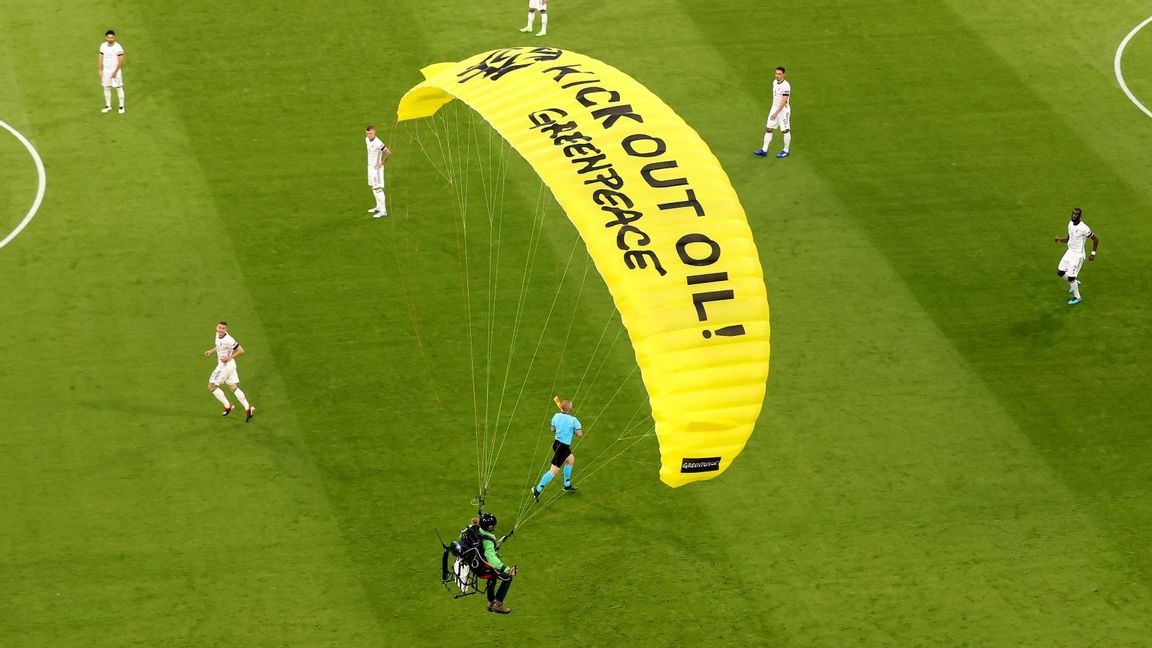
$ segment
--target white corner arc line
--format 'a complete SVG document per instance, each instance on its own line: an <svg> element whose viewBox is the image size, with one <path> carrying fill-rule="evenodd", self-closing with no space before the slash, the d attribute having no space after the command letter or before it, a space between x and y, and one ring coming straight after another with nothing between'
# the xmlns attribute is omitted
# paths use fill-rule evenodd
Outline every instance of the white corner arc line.
<svg viewBox="0 0 1152 648"><path fill-rule="evenodd" d="M17 227L2 240L0 240L1 249L22 232L35 216L43 200L46 189L46 173L43 162L39 154L31 142L18 131L4 121L0 120L0 126L7 130L23 144L32 157L37 169L38 177L38 187L35 199L27 214Z"/></svg>
<svg viewBox="0 0 1152 648"><path fill-rule="evenodd" d="M1123 91L1132 102L1143 112L1150 117L1152 117L1152 112L1138 100L1130 90L1124 80L1121 67L1121 63L1124 51L1128 43L1139 31L1152 22L1152 15L1130 31L1127 35L1121 42L1116 52L1114 60L1114 69L1115 75Z"/></svg>

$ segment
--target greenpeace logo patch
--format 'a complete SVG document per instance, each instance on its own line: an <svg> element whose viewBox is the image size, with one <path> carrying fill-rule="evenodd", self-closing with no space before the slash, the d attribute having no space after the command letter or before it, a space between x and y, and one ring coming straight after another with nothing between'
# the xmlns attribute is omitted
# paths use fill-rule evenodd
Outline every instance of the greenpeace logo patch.
<svg viewBox="0 0 1152 648"><path fill-rule="evenodd" d="M681 473L696 473L718 471L721 459L720 457L706 457L702 458L682 458Z"/></svg>
<svg viewBox="0 0 1152 648"><path fill-rule="evenodd" d="M561 57L563 51L555 48L539 47L535 48L513 47L491 52L482 60L457 74L459 78L458 83L462 84L475 78L485 78L492 81L497 81L508 73L531 66L536 63L554 61Z"/></svg>

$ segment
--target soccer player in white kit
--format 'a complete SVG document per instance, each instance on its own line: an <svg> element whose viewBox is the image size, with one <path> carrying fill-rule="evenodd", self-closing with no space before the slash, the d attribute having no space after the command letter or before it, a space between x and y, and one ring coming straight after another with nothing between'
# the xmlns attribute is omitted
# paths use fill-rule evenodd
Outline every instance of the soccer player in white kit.
<svg viewBox="0 0 1152 648"><path fill-rule="evenodd" d="M227 322L221 320L216 327L216 335L213 347L203 353L207 357L216 352L218 359L217 366L210 376L208 389L224 406L223 416L228 416L234 408L218 385L225 384L230 388L237 399L244 408L246 415L245 422L250 422L254 415L254 407L250 405L244 393L239 387L239 380L235 358L246 353L244 349L228 332Z"/></svg>
<svg viewBox="0 0 1152 648"><path fill-rule="evenodd" d="M790 154L790 84L785 78L785 67L776 67L773 88L773 104L766 125L766 130L762 148L754 151L754 155L766 157L773 135L773 130L779 127L783 134L783 150L775 156L779 158L787 158Z"/></svg>
<svg viewBox="0 0 1152 648"><path fill-rule="evenodd" d="M1069 284L1069 291L1074 296L1066 302L1071 306L1081 302L1080 283L1077 278L1085 257L1085 240L1090 239L1094 242L1088 261L1095 261L1100 238L1081 219L1082 213L1080 208L1073 208L1068 226L1068 235L1064 237L1055 237L1056 243L1067 243L1067 250L1058 265L1058 276L1066 278Z"/></svg>
<svg viewBox="0 0 1152 648"><path fill-rule="evenodd" d="M386 144L377 138L374 126L367 125L365 141L367 147L368 163L367 171L368 177L368 183L374 194L376 206L368 210L375 219L388 215L384 190L384 165L392 155Z"/></svg>
<svg viewBox="0 0 1152 648"><path fill-rule="evenodd" d="M123 86L122 69L124 62L124 49L116 40L114 30L107 30L105 37L105 42L100 45L99 53L98 73L102 83L105 101L105 105L101 112L106 114L112 110L111 99L111 92L114 87L117 91L119 102L118 113L125 114L125 95Z"/></svg>
<svg viewBox="0 0 1152 648"><path fill-rule="evenodd" d="M541 19L541 29L535 36L544 36L547 34L548 16L547 10L548 0L529 0L529 6L528 21L526 26L519 31L524 32L532 32L536 14L538 11Z"/></svg>

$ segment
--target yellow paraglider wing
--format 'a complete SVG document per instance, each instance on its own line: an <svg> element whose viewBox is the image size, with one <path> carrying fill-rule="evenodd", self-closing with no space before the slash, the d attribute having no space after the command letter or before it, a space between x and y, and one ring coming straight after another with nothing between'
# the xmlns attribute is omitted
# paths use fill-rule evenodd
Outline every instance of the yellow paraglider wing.
<svg viewBox="0 0 1152 648"><path fill-rule="evenodd" d="M769 365L769 310L759 257L742 206L720 164L700 136L656 96L632 78L596 59L555 48L508 48L479 54L459 63L441 63L423 69L427 79L405 94L398 108L399 121L428 117L454 98L462 100L486 120L534 167L578 230L619 311L633 347L650 401L661 454L661 480L674 487L723 473L746 444L762 407Z"/></svg>

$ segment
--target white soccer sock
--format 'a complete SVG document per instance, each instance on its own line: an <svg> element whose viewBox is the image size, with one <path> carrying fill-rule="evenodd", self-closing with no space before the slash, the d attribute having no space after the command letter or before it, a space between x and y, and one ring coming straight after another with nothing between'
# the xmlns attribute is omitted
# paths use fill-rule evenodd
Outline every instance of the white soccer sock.
<svg viewBox="0 0 1152 648"><path fill-rule="evenodd" d="M1080 288L1079 290L1080 284L1079 280L1076 280L1072 282L1071 281L1073 289L1073 294L1076 299L1081 299Z"/></svg>
<svg viewBox="0 0 1152 648"><path fill-rule="evenodd" d="M541 19L541 32L546 32L547 30L548 19L548 15L547 11L540 11Z"/></svg>
<svg viewBox="0 0 1152 648"><path fill-rule="evenodd" d="M105 107L111 107L111 87L104 87Z"/></svg>
<svg viewBox="0 0 1152 648"><path fill-rule="evenodd" d="M771 141L773 137L773 132L770 131L765 134L764 139L762 150L766 152L768 151Z"/></svg>
<svg viewBox="0 0 1152 648"><path fill-rule="evenodd" d="M528 20L526 28L528 29L532 29L535 21L535 17L536 13L535 10L530 10L528 16Z"/></svg>
<svg viewBox="0 0 1152 648"><path fill-rule="evenodd" d="M119 104L120 108L124 108L125 104L125 93L123 87L121 87L116 89L118 94Z"/></svg>
<svg viewBox="0 0 1152 648"><path fill-rule="evenodd" d="M385 213L387 212L386 203L386 199L384 191L382 190L375 190L374 193L375 198L377 207L377 211L378 210Z"/></svg>
<svg viewBox="0 0 1152 648"><path fill-rule="evenodd" d="M233 391L234 395L239 401L246 411L250 406L242 389L238 388Z"/></svg>
<svg viewBox="0 0 1152 648"><path fill-rule="evenodd" d="M217 387L212 393L223 405L227 409L230 405L228 400L225 394L221 388Z"/></svg>
<svg viewBox="0 0 1152 648"><path fill-rule="evenodd" d="M790 131L783 132L783 151L787 152L790 150L790 146L791 136Z"/></svg>

